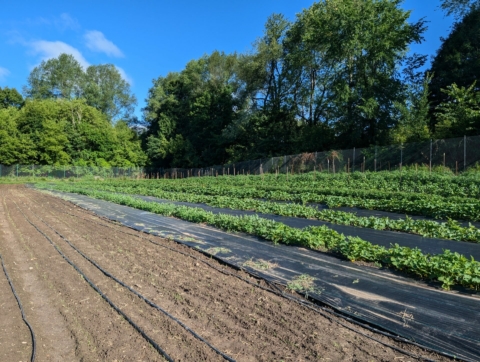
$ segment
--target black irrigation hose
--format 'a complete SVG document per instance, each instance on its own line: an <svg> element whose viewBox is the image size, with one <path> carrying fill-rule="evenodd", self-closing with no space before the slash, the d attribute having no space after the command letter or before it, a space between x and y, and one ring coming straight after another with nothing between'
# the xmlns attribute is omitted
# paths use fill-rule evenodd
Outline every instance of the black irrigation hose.
<svg viewBox="0 0 480 362"><path fill-rule="evenodd" d="M36 217L52 230L58 235L79 254L93 265L99 270L106 276L112 279L119 284L130 291L149 305L154 308L158 310L171 319L177 323L189 332L196 338L207 345L214 351L226 360L230 362L236 362L234 359L220 351L182 322L150 300L120 280L98 265L98 264L83 253L77 248L66 238L56 230L40 217L31 211L35 217Z"/></svg>
<svg viewBox="0 0 480 362"><path fill-rule="evenodd" d="M22 214L27 221L29 223L39 232L44 236L67 263L69 263L84 279L109 305L119 314L126 320L157 350L166 360L170 362L175 362L154 340L150 337L137 325L119 308L87 277L71 260L67 258L53 241L34 224L32 223L19 207L16 202L12 200L18 209Z"/></svg>
<svg viewBox="0 0 480 362"><path fill-rule="evenodd" d="M148 238L138 235L128 233L121 230L115 229L115 230L128 235L134 236L148 241L153 244L181 254L202 262L214 269L227 275L233 276L241 280L264 290L293 301L310 309L315 312L320 314L328 319L337 323L354 332L364 336L381 344L411 357L430 362L434 361L421 356L414 355L409 352L381 341L373 337L369 336L346 325L335 319L335 320L320 311L328 313L357 325L371 331L404 343L416 346L420 348L434 352L440 355L460 361L473 362L472 360L464 359L460 359L456 356L424 346L402 337L378 329L367 324L362 323L344 314L302 299L287 295L272 283L255 273L235 265L231 265L222 260L215 257L216 260L235 269L243 271L259 279L263 280L268 284L274 286L278 291L264 287L232 273L218 268L205 261L200 259L195 256L158 243ZM64 213L105 227L113 229L112 227L96 221L63 211ZM129 226L121 224L113 220L97 215L101 219L105 220L108 223L112 223L117 226L125 226L135 231L139 231ZM182 245L186 245L181 242L182 240L170 239ZM206 255L211 256L200 250L194 249ZM86 211L83 208L79 207L82 211ZM141 230L140 232L149 234ZM79 206L72 204L76 207Z"/></svg>
<svg viewBox="0 0 480 362"><path fill-rule="evenodd" d="M7 271L3 261L2 255L0 253L0 261L2 265L3 269L14 296L15 296L17 302L21 312L22 318L25 324L26 324L30 331L32 342L32 351L30 361L33 362L35 361L36 353L36 340L34 332L32 327L27 320L24 313L23 307L14 287L12 282Z"/></svg>
<svg viewBox="0 0 480 362"><path fill-rule="evenodd" d="M413 354L400 348L381 341L373 337L363 333L337 320L326 314L329 313L337 317L341 318L371 331L410 345L414 345L420 348L428 350L426 347L406 339L377 329L369 325L364 324L343 314L334 311L311 302L300 299L286 294L282 291L273 283L253 272L230 264L230 266L243 271L254 276L255 278L263 280L269 285L275 288L269 289L251 281L222 269L218 268L206 261L198 258L195 256L158 243L148 238L138 235L127 233L121 230L115 229L115 230L125 234L137 237L148 241L153 244L181 254L204 263L210 267L226 275L235 277L249 284L276 295L285 298L303 306L348 329L392 349L397 351L410 357L429 362L434 362L434 360ZM66 214L109 228L110 226L66 212ZM450 358L455 357L442 352L429 349L434 352L438 353ZM169 239L183 245L179 240ZM111 220L100 217L108 222L112 222ZM226 264L224 261L214 258L219 261ZM197 251L207 255L200 250Z"/></svg>

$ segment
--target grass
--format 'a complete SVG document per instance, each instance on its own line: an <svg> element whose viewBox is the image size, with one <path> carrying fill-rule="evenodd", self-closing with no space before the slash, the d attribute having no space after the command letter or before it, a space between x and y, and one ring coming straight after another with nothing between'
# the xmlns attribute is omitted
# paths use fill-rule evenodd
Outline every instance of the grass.
<svg viewBox="0 0 480 362"><path fill-rule="evenodd" d="M242 264L244 265L242 266L250 267L254 269L261 270L268 270L274 268L278 266L278 264L269 262L262 259L258 259L257 261L253 261L253 259L251 259Z"/></svg>
<svg viewBox="0 0 480 362"><path fill-rule="evenodd" d="M204 251L212 255L215 255L223 253L227 253L231 252L231 250L226 248L220 247L214 247L207 249Z"/></svg>
<svg viewBox="0 0 480 362"><path fill-rule="evenodd" d="M306 274L302 274L293 278L290 282L287 283L287 289L293 292L293 291L301 293L306 293L306 295L309 291L310 293L315 292L314 283L315 278L311 276Z"/></svg>

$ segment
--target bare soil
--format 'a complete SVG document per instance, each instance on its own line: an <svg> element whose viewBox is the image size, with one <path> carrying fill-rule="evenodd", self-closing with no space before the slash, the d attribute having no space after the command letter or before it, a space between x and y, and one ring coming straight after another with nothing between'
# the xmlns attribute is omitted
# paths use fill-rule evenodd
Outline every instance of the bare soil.
<svg viewBox="0 0 480 362"><path fill-rule="evenodd" d="M344 321L326 317L296 303L238 279L236 274L264 287L268 285L185 246L163 238L146 235L100 218L63 200L21 186L1 185L0 190L0 252L24 306L26 315L37 336L37 361L160 361L164 358L81 277L79 273L63 259L51 244L27 219L50 238L62 251L116 305L176 361L221 361L222 357L175 322L102 273L72 248L55 231L62 235L97 264L184 323L218 349L238 361L412 361L416 359L385 345L395 346L416 355L442 361L447 359L414 346L401 343ZM31 353L31 339L2 270L0 274L0 361L28 361ZM340 325L338 321L346 324L349 328Z"/></svg>

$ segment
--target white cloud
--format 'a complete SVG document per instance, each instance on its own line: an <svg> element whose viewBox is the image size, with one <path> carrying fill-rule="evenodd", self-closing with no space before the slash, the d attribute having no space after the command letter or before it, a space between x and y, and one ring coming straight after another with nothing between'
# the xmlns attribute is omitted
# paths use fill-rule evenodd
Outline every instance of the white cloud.
<svg viewBox="0 0 480 362"><path fill-rule="evenodd" d="M102 52L110 56L118 57L122 57L124 56L120 49L112 42L105 38L104 34L99 31L94 30L92 31L87 31L85 34L86 46L93 51Z"/></svg>
<svg viewBox="0 0 480 362"><path fill-rule="evenodd" d="M78 30L80 29L80 25L76 19L72 18L69 14L65 13L62 13L59 18L55 18L54 21L55 26L62 31L67 30L65 29Z"/></svg>
<svg viewBox="0 0 480 362"><path fill-rule="evenodd" d="M132 87L133 84L133 79L129 77L126 73L123 68L116 66L115 67L118 71L123 79L128 82Z"/></svg>
<svg viewBox="0 0 480 362"><path fill-rule="evenodd" d="M35 55L40 55L42 60L46 60L56 58L63 53L71 55L79 62L82 67L86 69L90 65L83 56L79 50L63 42L59 41L50 41L40 40L38 41L34 41L27 44L30 48L32 53Z"/></svg>
<svg viewBox="0 0 480 362"><path fill-rule="evenodd" d="M0 67L0 81L6 80L5 79L10 73L11 72L7 69L2 67Z"/></svg>

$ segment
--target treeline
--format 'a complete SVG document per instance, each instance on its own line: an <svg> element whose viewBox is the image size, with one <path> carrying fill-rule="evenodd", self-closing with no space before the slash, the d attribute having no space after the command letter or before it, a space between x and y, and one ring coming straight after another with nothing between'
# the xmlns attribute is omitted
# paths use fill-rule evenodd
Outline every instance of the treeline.
<svg viewBox="0 0 480 362"><path fill-rule="evenodd" d="M23 164L97 166L107 167L116 166L128 167L145 165L147 158L138 135L128 126L136 101L135 97L131 94L129 86L112 64L90 66L85 71L71 55L62 54L57 58L45 61L33 69L24 88L25 100L15 88L0 88L0 164L9 165L18 163Z"/></svg>
<svg viewBox="0 0 480 362"><path fill-rule="evenodd" d="M402 0L320 0L297 15L294 22L274 13L266 22L263 36L256 40L251 51L244 54L228 54L218 51L189 62L183 70L158 77L149 91L142 121L131 115L137 101L128 84L113 65L93 65L84 70L70 54L43 62L32 71L23 90L24 98L14 89L0 87L0 164L26 163L110 166L199 167L297 153L414 142L430 139L480 134L480 35L480 0L442 0L441 7L457 19L448 38L443 40L429 70L424 72L427 56L408 52L411 45L422 42L427 23L425 19L410 23L410 12L401 8Z"/></svg>
<svg viewBox="0 0 480 362"><path fill-rule="evenodd" d="M195 167L295 153L420 141L428 139L480 134L480 85L475 82L480 76L480 11L476 2L444 0L444 9L460 16L449 37L444 40L428 72L421 71L427 60L426 56L407 53L411 44L421 43L426 26L424 18L415 23L409 22L410 12L400 8L402 0L324 0L299 13L292 23L280 14L271 15L265 25L264 35L255 42L252 51L246 54L226 54L218 51L189 62L184 70L159 77L150 89L144 113L147 130L143 137L143 146L152 165L166 167Z"/></svg>

